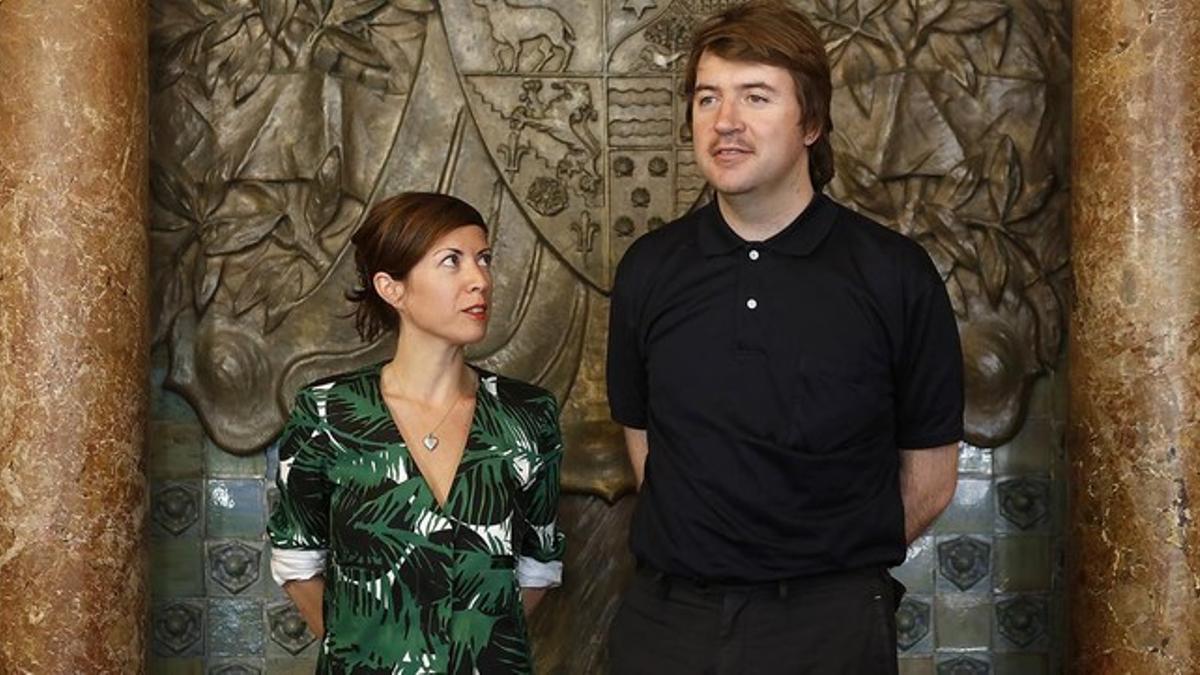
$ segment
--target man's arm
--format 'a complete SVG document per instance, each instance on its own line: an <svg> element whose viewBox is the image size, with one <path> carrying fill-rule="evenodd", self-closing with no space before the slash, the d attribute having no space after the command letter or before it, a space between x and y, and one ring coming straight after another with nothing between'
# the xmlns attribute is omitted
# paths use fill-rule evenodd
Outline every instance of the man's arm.
<svg viewBox="0 0 1200 675"><path fill-rule="evenodd" d="M623 427L626 447L636 480L636 487L640 491L644 478L645 464L648 452L647 430L628 427Z"/></svg>
<svg viewBox="0 0 1200 675"><path fill-rule="evenodd" d="M959 444L954 443L934 448L906 450L900 450L901 459L900 474L901 493L905 516L905 527L906 543L911 544L951 502L956 488Z"/></svg>

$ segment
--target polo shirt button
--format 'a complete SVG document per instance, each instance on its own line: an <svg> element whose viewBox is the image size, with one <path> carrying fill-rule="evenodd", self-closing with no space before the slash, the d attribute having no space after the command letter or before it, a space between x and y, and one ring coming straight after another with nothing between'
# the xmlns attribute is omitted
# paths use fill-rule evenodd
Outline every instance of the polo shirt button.
<svg viewBox="0 0 1200 675"><path fill-rule="evenodd" d="M746 301L746 305L748 309L752 310L756 309L758 304L755 298L751 298Z"/></svg>
<svg viewBox="0 0 1200 675"><path fill-rule="evenodd" d="M759 252L753 249L749 251L748 256L751 260L758 260L760 256Z"/></svg>

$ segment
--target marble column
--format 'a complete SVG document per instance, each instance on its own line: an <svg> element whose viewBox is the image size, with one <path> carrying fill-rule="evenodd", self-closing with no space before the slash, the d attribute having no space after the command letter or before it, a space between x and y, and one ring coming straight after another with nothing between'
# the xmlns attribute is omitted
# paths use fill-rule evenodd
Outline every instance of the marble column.
<svg viewBox="0 0 1200 675"><path fill-rule="evenodd" d="M1074 70L1073 265L1077 296L1070 329L1070 424L1069 441L1071 516L1068 561L1069 664L1072 672L1089 674L1200 673L1200 385L1200 3L1181 0L1075 0Z"/></svg>
<svg viewBox="0 0 1200 675"><path fill-rule="evenodd" d="M0 3L0 523L0 671L7 673L136 673L145 670L146 574L143 520L147 500L142 446L147 404L147 28L146 3L134 0L82 3L59 0L5 0Z"/></svg>

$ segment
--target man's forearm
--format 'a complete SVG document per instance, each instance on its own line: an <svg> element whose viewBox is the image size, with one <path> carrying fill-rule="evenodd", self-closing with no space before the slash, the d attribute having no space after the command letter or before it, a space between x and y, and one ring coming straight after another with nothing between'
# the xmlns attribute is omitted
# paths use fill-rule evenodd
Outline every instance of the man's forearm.
<svg viewBox="0 0 1200 675"><path fill-rule="evenodd" d="M636 481L636 486L639 492L644 479L645 465L648 454L648 442L646 430L627 427L623 427L626 446L627 451Z"/></svg>
<svg viewBox="0 0 1200 675"><path fill-rule="evenodd" d="M942 513L952 500L957 482L958 443L925 449L901 450L901 463L900 472L901 494L904 509L906 544L910 544L921 535L938 516Z"/></svg>

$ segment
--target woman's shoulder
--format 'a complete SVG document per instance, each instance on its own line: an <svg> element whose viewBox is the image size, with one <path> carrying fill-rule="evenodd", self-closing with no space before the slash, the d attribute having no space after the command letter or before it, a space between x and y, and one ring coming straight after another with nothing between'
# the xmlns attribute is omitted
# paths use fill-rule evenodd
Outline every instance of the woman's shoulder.
<svg viewBox="0 0 1200 675"><path fill-rule="evenodd" d="M325 376L310 382L300 388L297 396L308 396L322 399L341 393L352 394L362 394L369 389L378 387L379 373L383 362L366 365L356 369Z"/></svg>
<svg viewBox="0 0 1200 675"><path fill-rule="evenodd" d="M479 376L481 388L505 404L526 407L557 409L557 402L552 392L547 389L526 381L492 372L485 369L476 367L475 369Z"/></svg>

